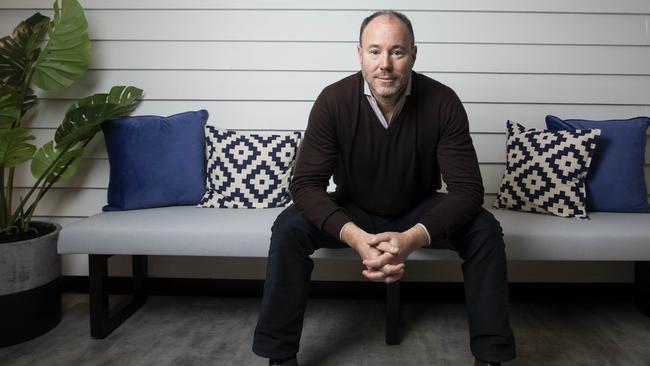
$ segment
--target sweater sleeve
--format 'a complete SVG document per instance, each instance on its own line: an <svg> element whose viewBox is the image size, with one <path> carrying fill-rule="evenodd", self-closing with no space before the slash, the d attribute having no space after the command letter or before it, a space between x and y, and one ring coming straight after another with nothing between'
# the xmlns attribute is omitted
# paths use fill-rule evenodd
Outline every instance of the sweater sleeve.
<svg viewBox="0 0 650 366"><path fill-rule="evenodd" d="M334 199L327 192L327 188L334 169L338 153L338 147L336 129L336 117L328 104L326 90L320 94L311 110L308 123L298 156L290 188L294 203L304 216L320 229L337 238L344 224L351 221Z"/></svg>
<svg viewBox="0 0 650 366"><path fill-rule="evenodd" d="M467 115L461 102L453 90L449 99L441 108L441 121L443 121L437 151L437 158L443 180L446 181L448 193L442 201L422 217L421 222L428 230L432 240L446 238L472 219L477 215L483 203L484 190L476 153L470 135Z"/></svg>

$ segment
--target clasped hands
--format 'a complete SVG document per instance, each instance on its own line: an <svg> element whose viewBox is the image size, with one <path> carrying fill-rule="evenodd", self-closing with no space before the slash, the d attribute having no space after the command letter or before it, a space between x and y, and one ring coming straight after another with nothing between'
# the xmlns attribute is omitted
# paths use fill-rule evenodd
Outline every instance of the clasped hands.
<svg viewBox="0 0 650 366"><path fill-rule="evenodd" d="M362 259L362 262L365 268L362 272L363 276L373 281L378 282L392 283L402 278L405 268L405 261L412 252L426 243L427 239L426 235L422 229L416 226L404 232L386 232L375 234L369 234L351 222L343 228L342 239L358 252Z"/></svg>

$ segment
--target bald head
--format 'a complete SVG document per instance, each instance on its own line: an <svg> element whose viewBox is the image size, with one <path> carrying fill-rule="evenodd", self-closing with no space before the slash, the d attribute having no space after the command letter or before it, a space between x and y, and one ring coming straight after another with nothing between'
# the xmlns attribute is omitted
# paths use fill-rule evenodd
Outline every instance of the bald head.
<svg viewBox="0 0 650 366"><path fill-rule="evenodd" d="M361 24L359 35L359 44L362 45L363 39L363 35L364 31L370 22L376 18L382 16L387 16L399 21L406 27L409 42L409 46L413 47L415 44L414 33L412 25L409 19L403 14L397 11L391 10L380 10L382 11L377 11L372 14L364 19Z"/></svg>

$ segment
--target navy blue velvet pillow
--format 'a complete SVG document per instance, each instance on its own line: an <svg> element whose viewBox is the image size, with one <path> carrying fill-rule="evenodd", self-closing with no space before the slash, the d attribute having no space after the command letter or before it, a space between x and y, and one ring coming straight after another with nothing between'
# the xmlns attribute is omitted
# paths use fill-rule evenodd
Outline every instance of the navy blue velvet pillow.
<svg viewBox="0 0 650 366"><path fill-rule="evenodd" d="M624 120L594 121L575 119L563 120L557 117L549 115L546 119L547 127L552 130L600 129L601 133L588 174L586 183L587 193L587 211L629 212L650 212L650 206L647 200L647 191L645 177L646 130L650 124L650 117L640 117Z"/></svg>
<svg viewBox="0 0 650 366"><path fill-rule="evenodd" d="M110 166L110 176L107 199L109 203L103 207L103 211L114 211L178 205L195 205L201 200L206 188L205 168L206 164L204 127L209 116L206 110L181 113L167 117L153 116L139 116L127 117L107 122L102 125Z"/></svg>

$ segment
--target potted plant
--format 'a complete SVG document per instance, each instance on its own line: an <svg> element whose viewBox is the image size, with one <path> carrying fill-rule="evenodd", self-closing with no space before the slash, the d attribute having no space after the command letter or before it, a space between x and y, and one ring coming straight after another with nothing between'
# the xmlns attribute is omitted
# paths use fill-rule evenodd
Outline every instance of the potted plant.
<svg viewBox="0 0 650 366"><path fill-rule="evenodd" d="M54 1L54 20L37 13L19 24L10 36L0 39L0 180L3 184L0 191L0 346L10 345L35 337L54 327L61 318L60 263L56 245L59 226L52 223L32 221L36 207L53 185L74 175L85 147L100 129L103 122L128 114L138 103L143 90L134 87L116 86L107 93L95 94L81 99L69 107L55 133L54 139L38 148L30 142L35 139L27 128L21 126L25 116L38 100L32 87L37 87L46 92L63 90L86 73L90 60L91 43L87 31L87 24L82 8L76 0L63 0L61 6ZM30 170L35 180L31 188L23 195L18 196L14 190L14 174L17 166L31 162Z"/></svg>

